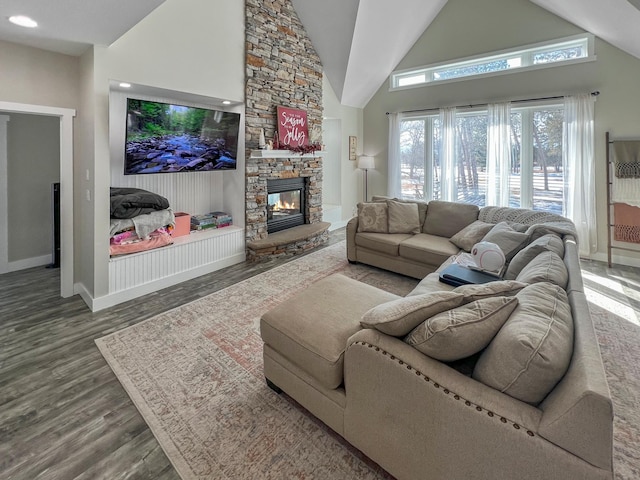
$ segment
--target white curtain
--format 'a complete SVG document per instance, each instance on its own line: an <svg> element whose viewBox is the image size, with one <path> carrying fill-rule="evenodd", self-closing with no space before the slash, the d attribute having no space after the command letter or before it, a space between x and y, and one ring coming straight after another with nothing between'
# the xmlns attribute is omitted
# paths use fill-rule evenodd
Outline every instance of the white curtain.
<svg viewBox="0 0 640 480"><path fill-rule="evenodd" d="M564 138L563 161L565 183L564 194L564 214L575 223L578 235L579 252L581 256L588 256L597 250L596 210L595 199L594 117L594 97L589 94L565 97L564 108Z"/></svg>
<svg viewBox="0 0 640 480"><path fill-rule="evenodd" d="M388 163L388 173L387 196L394 198L402 198L401 181L401 166L400 143L400 123L402 116L397 113L388 113L389 127L389 140Z"/></svg>
<svg viewBox="0 0 640 480"><path fill-rule="evenodd" d="M487 186L486 205L497 206L509 206L509 180L511 161L510 108L510 103L488 104L487 145Z"/></svg>
<svg viewBox="0 0 640 480"><path fill-rule="evenodd" d="M439 114L439 118L441 126L442 136L439 155L440 163L440 179L441 191L439 196L439 200L456 201L456 174L455 170L456 164L455 155L456 147L456 109L453 107L440 109Z"/></svg>

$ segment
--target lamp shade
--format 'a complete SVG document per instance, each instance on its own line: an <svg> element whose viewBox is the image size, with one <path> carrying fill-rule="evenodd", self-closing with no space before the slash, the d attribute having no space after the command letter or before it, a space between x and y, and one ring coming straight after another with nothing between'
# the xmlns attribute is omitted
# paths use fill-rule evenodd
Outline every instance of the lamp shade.
<svg viewBox="0 0 640 480"><path fill-rule="evenodd" d="M368 156L363 155L358 158L357 168L365 170L371 169L375 169L374 157Z"/></svg>

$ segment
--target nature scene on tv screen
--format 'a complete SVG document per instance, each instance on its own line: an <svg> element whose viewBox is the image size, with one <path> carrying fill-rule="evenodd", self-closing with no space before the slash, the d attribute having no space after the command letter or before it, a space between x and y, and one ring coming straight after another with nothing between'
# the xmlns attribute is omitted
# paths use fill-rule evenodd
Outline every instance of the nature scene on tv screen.
<svg viewBox="0 0 640 480"><path fill-rule="evenodd" d="M240 114L236 113L133 99L127 99L127 121L124 175L139 174L227 170L236 168L238 137Z"/></svg>

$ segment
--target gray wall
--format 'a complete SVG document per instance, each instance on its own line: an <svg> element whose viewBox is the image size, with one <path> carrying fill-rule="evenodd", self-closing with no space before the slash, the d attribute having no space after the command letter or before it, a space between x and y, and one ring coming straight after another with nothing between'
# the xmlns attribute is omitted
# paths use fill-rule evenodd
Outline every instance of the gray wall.
<svg viewBox="0 0 640 480"><path fill-rule="evenodd" d="M598 233L598 253L593 257L600 260L606 259L607 231L606 213L607 203L606 190L605 131L611 131L615 137L640 137L640 96L637 83L640 76L640 61L596 37L595 48L597 60L592 62L438 85L434 85L389 93L388 83L384 84L364 109L364 149L368 154L376 156L376 168L380 175L370 176L369 194L386 194L387 165L388 123L384 112L389 112L494 101L588 92L598 89L601 93L595 105L596 137L596 190ZM406 69L559 38L584 32L582 30L526 0L449 0L438 16L396 68ZM623 260L630 264L640 259L640 255L624 254L632 258Z"/></svg>
<svg viewBox="0 0 640 480"><path fill-rule="evenodd" d="M60 180L60 119L55 117L11 113L7 126L8 180L8 256L9 262L44 256L52 253L52 215L51 184Z"/></svg>

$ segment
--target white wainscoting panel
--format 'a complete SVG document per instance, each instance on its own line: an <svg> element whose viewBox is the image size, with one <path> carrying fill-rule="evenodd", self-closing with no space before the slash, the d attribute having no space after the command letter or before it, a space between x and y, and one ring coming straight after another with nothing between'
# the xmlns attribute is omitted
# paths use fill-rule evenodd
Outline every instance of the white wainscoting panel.
<svg viewBox="0 0 640 480"><path fill-rule="evenodd" d="M112 258L109 263L109 296L116 296L112 301L102 302L103 307L113 305L182 281L238 263L245 261L245 246L244 229L235 225L224 228L192 233L186 236L176 238L174 244L156 249Z"/></svg>

